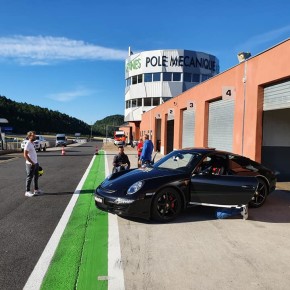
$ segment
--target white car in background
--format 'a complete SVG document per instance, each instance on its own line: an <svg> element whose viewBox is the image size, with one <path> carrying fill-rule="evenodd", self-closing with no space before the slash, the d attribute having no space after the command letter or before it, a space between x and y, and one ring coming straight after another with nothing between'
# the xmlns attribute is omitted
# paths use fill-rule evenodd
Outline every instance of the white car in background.
<svg viewBox="0 0 290 290"><path fill-rule="evenodd" d="M34 146L37 151L42 151L40 150L46 151L46 148L49 147L49 142L46 140L45 139L42 135L36 135L36 140L32 143L34 143ZM22 141L21 145L21 149L23 152L25 145L28 141L27 139L26 139Z"/></svg>

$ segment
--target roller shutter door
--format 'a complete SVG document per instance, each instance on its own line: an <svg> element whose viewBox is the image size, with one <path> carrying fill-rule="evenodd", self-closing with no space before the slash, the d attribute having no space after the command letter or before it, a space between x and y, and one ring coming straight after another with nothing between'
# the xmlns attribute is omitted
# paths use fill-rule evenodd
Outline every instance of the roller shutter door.
<svg viewBox="0 0 290 290"><path fill-rule="evenodd" d="M182 148L193 147L194 147L194 143L195 125L195 111L188 110L184 110L186 111L183 111L183 122L182 141Z"/></svg>
<svg viewBox="0 0 290 290"><path fill-rule="evenodd" d="M289 79L287 80L274 85L269 86L264 88L264 99L263 110L265 111L279 109L290 108L290 81Z"/></svg>
<svg viewBox="0 0 290 290"><path fill-rule="evenodd" d="M268 167L279 172L277 176L278 181L282 181L289 180L290 174L289 162L284 162L290 159L290 138L289 134L290 130L290 80L288 79L281 82L268 86L264 88L263 119L263 132L262 155L262 163Z"/></svg>
<svg viewBox="0 0 290 290"><path fill-rule="evenodd" d="M215 102L209 103L209 112L208 135L208 146L213 147L219 150L232 151L233 137L234 110L234 100L221 100Z"/></svg>

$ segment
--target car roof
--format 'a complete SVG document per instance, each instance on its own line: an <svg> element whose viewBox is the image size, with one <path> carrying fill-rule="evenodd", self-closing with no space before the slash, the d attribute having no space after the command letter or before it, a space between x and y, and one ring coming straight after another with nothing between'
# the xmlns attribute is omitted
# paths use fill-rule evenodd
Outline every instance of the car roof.
<svg viewBox="0 0 290 290"><path fill-rule="evenodd" d="M213 153L228 154L238 156L242 156L238 154L226 151L218 150L215 149L217 148L209 147L190 147L186 148L183 148L176 151L192 151L197 152L203 154Z"/></svg>
<svg viewBox="0 0 290 290"><path fill-rule="evenodd" d="M213 152L217 151L214 149L216 148L205 147L190 147L186 148L183 148L176 151L192 151L204 154L206 153Z"/></svg>

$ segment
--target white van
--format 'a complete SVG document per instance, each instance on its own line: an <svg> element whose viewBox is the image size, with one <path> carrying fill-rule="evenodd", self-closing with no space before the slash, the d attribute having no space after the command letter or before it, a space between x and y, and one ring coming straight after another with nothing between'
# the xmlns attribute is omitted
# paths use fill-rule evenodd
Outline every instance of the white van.
<svg viewBox="0 0 290 290"><path fill-rule="evenodd" d="M67 144L67 139L65 135L66 134L57 134L56 137L56 141L55 145L56 147L61 146L66 146Z"/></svg>

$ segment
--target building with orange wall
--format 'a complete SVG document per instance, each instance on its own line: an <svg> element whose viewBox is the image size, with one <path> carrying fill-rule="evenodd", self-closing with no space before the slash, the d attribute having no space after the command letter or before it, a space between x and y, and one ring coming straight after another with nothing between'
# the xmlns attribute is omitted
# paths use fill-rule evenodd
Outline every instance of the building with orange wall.
<svg viewBox="0 0 290 290"><path fill-rule="evenodd" d="M207 80L143 114L139 129L141 137L148 132L154 145L161 153L166 154L173 150L188 147L214 147L221 150L229 151L246 156L280 171L282 175L290 174L289 164L290 156L290 38L255 56L244 60L234 67Z"/></svg>

